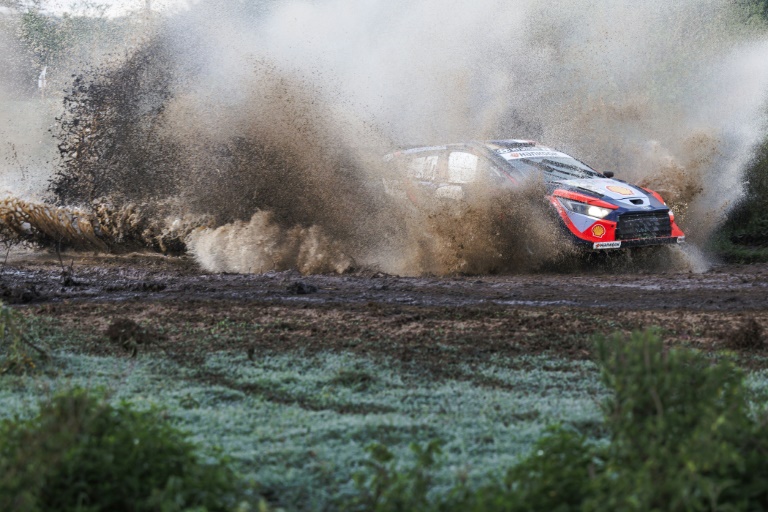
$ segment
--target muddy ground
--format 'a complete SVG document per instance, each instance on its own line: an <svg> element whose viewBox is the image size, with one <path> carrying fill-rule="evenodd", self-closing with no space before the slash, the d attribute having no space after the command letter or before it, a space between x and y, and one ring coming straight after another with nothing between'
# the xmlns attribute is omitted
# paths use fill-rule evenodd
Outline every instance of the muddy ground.
<svg viewBox="0 0 768 512"><path fill-rule="evenodd" d="M457 368L497 357L544 353L574 358L589 358L592 336L657 326L667 341L712 350L732 348L750 355L751 364L761 364L768 326L768 264L740 265L715 265L703 274L684 271L626 273L600 267L584 272L545 272L523 275L432 277L401 277L372 272L306 276L291 271L251 275L204 273L192 259L145 254L106 256L79 254L18 253L10 256L0 272L0 293L5 304L13 304L30 316L42 316L83 335L82 350L96 354L127 354L131 351L114 334L115 322L123 321L134 348L190 362L214 350L241 350L249 354L300 350L303 354L324 351L346 351L373 357L382 356L449 377Z"/></svg>

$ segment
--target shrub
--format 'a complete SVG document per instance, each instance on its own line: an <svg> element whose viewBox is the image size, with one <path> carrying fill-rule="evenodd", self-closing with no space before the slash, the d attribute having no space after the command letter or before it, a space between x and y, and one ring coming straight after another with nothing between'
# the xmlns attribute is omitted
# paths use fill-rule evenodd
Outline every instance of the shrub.
<svg viewBox="0 0 768 512"><path fill-rule="evenodd" d="M402 471L395 457L388 448L383 445L376 443L367 448L371 458L364 463L372 470L370 474L360 473L355 476L355 482L360 492L356 498L346 505L346 509L353 511L391 512L427 510L429 504L428 495L432 485L432 478L430 472L441 452L440 442L435 440L423 447L415 443L411 444L410 448L415 458L414 465Z"/></svg>
<svg viewBox="0 0 768 512"><path fill-rule="evenodd" d="M765 215L766 208L768 208L768 140L766 140L758 152L755 159L746 171L747 186L743 197L729 213L723 231L733 244L756 247L768 247L768 220ZM763 2L762 12L768 16L768 2Z"/></svg>
<svg viewBox="0 0 768 512"><path fill-rule="evenodd" d="M200 510L235 510L241 493L235 475L222 461L204 463L185 436L160 417L157 411L138 412L125 403L114 406L80 389L58 395L41 405L39 414L31 420L7 420L0 425L0 510L29 511L178 511L196 507Z"/></svg>
<svg viewBox="0 0 768 512"><path fill-rule="evenodd" d="M0 303L0 373L24 373L35 368L40 361L48 358L47 352L29 339L27 335L27 326L24 318L15 311Z"/></svg>
<svg viewBox="0 0 768 512"><path fill-rule="evenodd" d="M741 371L728 362L713 363L700 353L688 350L665 350L662 341L651 331L633 334L628 342L618 335L598 341L597 346L604 382L614 393L603 405L605 421L611 434L611 443L602 455L606 463L595 478L593 495L586 502L585 509L658 510L711 510L732 507L739 510L760 508L766 493L753 493L768 469L768 461L753 466L749 450L768 448L768 437L751 417L748 396Z"/></svg>
<svg viewBox="0 0 768 512"><path fill-rule="evenodd" d="M408 510L461 511L595 511L610 510L633 511L766 510L768 506L768 433L766 417L752 413L749 393L743 382L743 373L728 362L713 362L699 352L677 349L667 350L654 331L634 332L628 339L619 334L597 340L595 350L602 369L602 380L612 393L602 405L605 425L609 433L608 444L592 444L583 435L565 428L554 428L537 443L531 455L507 472L506 478L476 490L469 490L461 482L448 494L427 501L430 489L403 485L402 480L415 473L422 484L430 482L429 473L433 460L400 473L395 470L397 463L389 458L385 478L357 479L363 495L371 497L369 510L404 511Z"/></svg>
<svg viewBox="0 0 768 512"><path fill-rule="evenodd" d="M594 468L592 451L581 434L563 427L553 427L535 446L530 456L522 463L508 470L505 479L473 491L460 484L436 507L441 512L459 511L466 512L528 512L532 511L567 512L579 510L590 491L590 473Z"/></svg>

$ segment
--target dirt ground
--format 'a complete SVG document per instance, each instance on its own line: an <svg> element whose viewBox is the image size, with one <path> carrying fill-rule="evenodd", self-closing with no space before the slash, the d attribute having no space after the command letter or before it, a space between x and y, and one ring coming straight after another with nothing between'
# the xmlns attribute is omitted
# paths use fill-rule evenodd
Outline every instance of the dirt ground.
<svg viewBox="0 0 768 512"><path fill-rule="evenodd" d="M129 335L141 351L158 352L190 362L213 350L242 350L249 354L298 350L305 354L321 351L348 351L374 357L383 356L439 374L452 374L460 365L472 365L497 357L545 353L574 358L588 358L592 336L657 326L668 341L710 350L730 348L760 356L768 339L768 264L714 266L704 274L685 271L620 273L606 268L568 273L546 272L522 275L431 277L400 277L371 272L336 275L303 276L294 271L249 275L204 273L190 258L140 254L117 256L67 254L61 258L47 253L12 254L0 272L0 297L29 315L41 315L85 335L82 349L93 354L119 354L127 351L108 334L117 321L127 322Z"/></svg>

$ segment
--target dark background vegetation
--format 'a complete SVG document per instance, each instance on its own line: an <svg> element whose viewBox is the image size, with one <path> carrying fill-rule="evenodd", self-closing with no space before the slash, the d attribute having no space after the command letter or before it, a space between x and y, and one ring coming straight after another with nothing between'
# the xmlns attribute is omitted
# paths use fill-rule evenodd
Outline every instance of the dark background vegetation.
<svg viewBox="0 0 768 512"><path fill-rule="evenodd" d="M726 251L730 258L738 261L742 260L759 259L760 252L755 250L768 248L768 140L760 149L746 174L746 178L748 183L747 192L743 199L731 212L723 230L724 247L731 243L733 247Z"/></svg>
<svg viewBox="0 0 768 512"><path fill-rule="evenodd" d="M745 174L747 185L745 194L742 199L731 211L722 229L712 240L713 247L725 260L747 263L757 261L768 261L768 136L761 147L756 153L755 157ZM736 3L744 7L746 23L756 24L764 28L768 22L768 0L740 0Z"/></svg>

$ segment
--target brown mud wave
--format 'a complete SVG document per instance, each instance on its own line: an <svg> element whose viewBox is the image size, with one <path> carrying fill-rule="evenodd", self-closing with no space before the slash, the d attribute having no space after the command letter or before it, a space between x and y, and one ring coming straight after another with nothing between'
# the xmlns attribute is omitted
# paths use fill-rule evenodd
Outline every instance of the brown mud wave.
<svg viewBox="0 0 768 512"><path fill-rule="evenodd" d="M91 214L84 211L28 201L12 197L8 197L0 200L0 235L6 244L26 242L42 246L61 245L81 249L92 249L105 251L109 248L103 239L102 232L97 218Z"/></svg>
<svg viewBox="0 0 768 512"><path fill-rule="evenodd" d="M116 253L128 252L140 249L149 249L166 254L183 254L186 250L185 239L192 229L199 226L177 219L173 221L158 221L145 214L142 207L134 204L118 208L105 200L94 202L90 209L64 207L8 196L0 200L0 241L6 245L25 244L43 248L70 249Z"/></svg>
<svg viewBox="0 0 768 512"><path fill-rule="evenodd" d="M381 240L366 253L356 254L345 244L318 225L282 227L267 210L258 212L247 222L238 221L215 228L209 217L198 215L158 215L158 204L151 208L134 204L119 208L104 200L95 201L90 208L68 208L12 197L0 198L0 241L9 251L17 245L61 252L69 249L81 252L72 256L79 259L86 252L117 255L140 251L150 251L163 255L188 256L194 260L200 272L257 274L295 270L304 275L333 274L382 273L413 277L471 275L480 276L497 275L538 274L546 270L562 272L593 272L600 269L623 274L643 272L685 271L702 272L710 265L695 248L666 247L646 248L640 252L584 253L564 241L549 219L537 213L535 205L518 197L521 207L500 217L495 209L460 209L458 213L438 215L433 209L421 214Z"/></svg>

